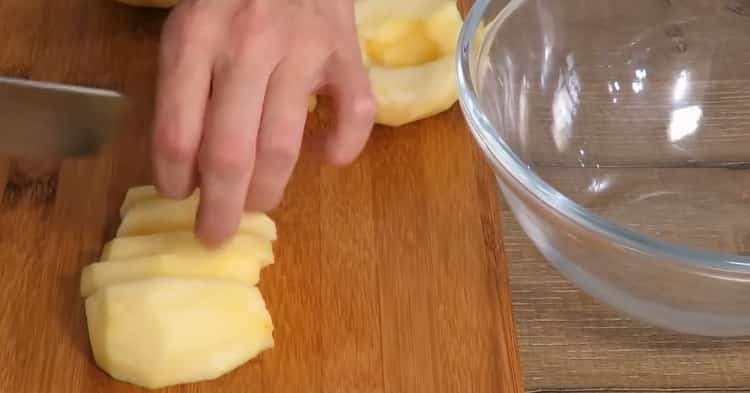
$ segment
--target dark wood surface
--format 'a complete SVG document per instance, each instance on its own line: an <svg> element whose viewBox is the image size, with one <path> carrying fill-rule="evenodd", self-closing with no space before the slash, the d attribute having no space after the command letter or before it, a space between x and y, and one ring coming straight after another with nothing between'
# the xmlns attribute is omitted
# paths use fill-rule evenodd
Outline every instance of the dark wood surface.
<svg viewBox="0 0 750 393"><path fill-rule="evenodd" d="M227 376L214 381L169 388L169 392L432 392L519 392L521 388L506 271L500 240L494 181L471 140L457 108L437 117L398 129L378 128L362 158L343 171L325 166L313 156L304 153L282 207L273 213L280 229L276 264L264 272L261 285L275 323L276 347ZM122 90L134 99L134 109L126 130L108 150L94 159L49 164L0 158L0 392L135 392L141 389L112 380L94 365L90 352L78 284L80 268L94 260L118 223L117 209L128 187L150 182L147 135L152 103L159 30L164 11L129 8L104 0L4 0L0 4L0 74ZM311 127L323 121L313 117Z"/></svg>

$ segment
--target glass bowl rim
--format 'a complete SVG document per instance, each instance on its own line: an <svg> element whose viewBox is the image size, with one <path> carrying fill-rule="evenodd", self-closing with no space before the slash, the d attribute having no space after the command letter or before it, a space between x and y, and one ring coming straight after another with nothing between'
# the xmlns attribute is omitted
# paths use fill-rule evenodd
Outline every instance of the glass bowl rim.
<svg viewBox="0 0 750 393"><path fill-rule="evenodd" d="M472 48L475 43L474 39L484 15L493 0L475 0L465 18L459 37L455 60L460 106L469 126L469 130L485 156L495 169L504 170L532 196L541 203L574 223L583 227L633 251L655 257L660 260L673 262L677 265L689 265L699 269L710 269L729 273L750 274L750 257L698 249L686 246L681 246L654 238L614 223L594 213L572 201L541 178L513 152L512 148L501 138L490 121L482 112L472 78ZM497 16L495 23L501 25L529 0L510 0ZM480 54L484 52L486 41L482 40L478 50Z"/></svg>

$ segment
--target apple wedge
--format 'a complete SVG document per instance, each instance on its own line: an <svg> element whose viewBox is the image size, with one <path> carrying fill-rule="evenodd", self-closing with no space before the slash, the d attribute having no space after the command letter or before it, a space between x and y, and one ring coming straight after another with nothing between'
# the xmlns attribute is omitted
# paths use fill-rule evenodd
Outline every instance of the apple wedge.
<svg viewBox="0 0 750 393"><path fill-rule="evenodd" d="M189 198L181 200L172 200L160 198L146 200L135 204L127 210L117 230L117 237L145 235L163 232L182 231L192 230L195 225L195 221L198 205L198 198L196 194ZM277 235L275 224L267 215L260 213L246 213L242 216L238 233L253 234L268 240L276 240Z"/></svg>
<svg viewBox="0 0 750 393"><path fill-rule="evenodd" d="M223 251L215 253L205 258L199 258L181 253L183 255L169 254L164 254L132 259L105 262L99 262L87 265L82 271L80 284L81 296L85 298L105 287L132 281L163 277L198 277L219 278L241 282L250 285L258 284L261 269L270 263L266 261L262 261L256 256L242 254Z"/></svg>
<svg viewBox="0 0 750 393"><path fill-rule="evenodd" d="M119 261L145 257L162 254L174 254L179 257L203 260L211 258L217 255L234 255L259 259L265 266L274 262L273 248L270 241L254 235L238 234L234 236L218 248L210 250L197 240L191 231L174 231L147 235L116 238L105 244L100 259L102 261Z"/></svg>
<svg viewBox="0 0 750 393"><path fill-rule="evenodd" d="M151 389L214 379L230 372L274 345L272 321L260 292L256 287L224 280L201 278L159 278L132 282L105 287L86 299L85 306L89 335L95 361L99 367L115 379Z"/></svg>
<svg viewBox="0 0 750 393"><path fill-rule="evenodd" d="M154 185L144 185L142 186L132 187L127 192L120 208L120 218L124 217L128 210L133 206L144 201L156 199L160 197L160 196Z"/></svg>

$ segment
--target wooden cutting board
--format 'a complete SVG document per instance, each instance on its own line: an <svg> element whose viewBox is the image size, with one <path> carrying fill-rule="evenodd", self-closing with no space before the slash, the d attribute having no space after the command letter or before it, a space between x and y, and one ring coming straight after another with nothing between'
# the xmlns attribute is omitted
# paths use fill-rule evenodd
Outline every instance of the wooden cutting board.
<svg viewBox="0 0 750 393"><path fill-rule="evenodd" d="M454 109L438 117L399 129L378 128L364 155L345 170L332 169L306 153L302 158L282 207L273 214L278 223L277 264L264 271L261 287L275 322L276 347L227 376L214 381L171 388L169 392L405 392L518 392L520 380L509 303L506 269L501 251L494 182L469 136L459 110ZM90 352L78 284L79 269L96 259L104 242L111 237L118 222L117 209L128 187L150 182L147 133L151 109L159 28L164 16L163 11L127 8L105 0L2 0L0 4L0 74L124 90L135 102L133 118L115 145L95 159L57 163L27 163L0 158L0 392L136 392L142 389L112 380L94 365Z"/></svg>

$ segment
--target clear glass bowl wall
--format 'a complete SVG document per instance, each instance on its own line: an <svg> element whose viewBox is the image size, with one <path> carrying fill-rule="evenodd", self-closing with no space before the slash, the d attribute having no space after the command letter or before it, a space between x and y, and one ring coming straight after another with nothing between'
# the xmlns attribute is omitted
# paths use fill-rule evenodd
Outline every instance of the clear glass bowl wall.
<svg viewBox="0 0 750 393"><path fill-rule="evenodd" d="M462 33L457 61L461 104L473 134L496 173L503 196L523 230L554 267L583 290L624 313L657 326L692 334L723 336L750 335L750 69L750 0L521 0L505 1L477 0L468 15Z"/></svg>

